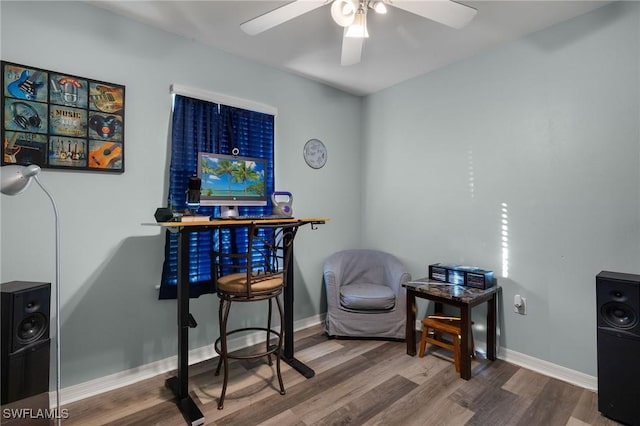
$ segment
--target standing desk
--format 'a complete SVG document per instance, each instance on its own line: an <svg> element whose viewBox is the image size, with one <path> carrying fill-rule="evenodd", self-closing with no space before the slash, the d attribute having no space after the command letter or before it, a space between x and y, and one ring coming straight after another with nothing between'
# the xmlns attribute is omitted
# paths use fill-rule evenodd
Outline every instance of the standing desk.
<svg viewBox="0 0 640 426"><path fill-rule="evenodd" d="M466 380L471 379L471 308L485 302L487 306L487 325L486 329L487 355L488 360L496 360L496 310L497 304L496 295L501 287L496 286L485 289L479 289L448 284L430 280L426 277L403 284L407 291L406 304L406 333L407 355L416 356L415 316L416 312L416 297L434 301L436 305L436 312L442 312L442 304L446 304L460 309L461 326L460 359L460 377Z"/></svg>
<svg viewBox="0 0 640 426"><path fill-rule="evenodd" d="M193 425L205 425L204 416L188 393L188 338L189 328L195 327L195 322L189 311L189 280L188 273L189 253L188 246L190 233L216 229L246 227L253 223L280 223L285 224L297 222L301 225L309 224L312 228L316 225L325 223L330 219L326 217L315 217L313 218L289 218L250 220L225 219L197 222L164 222L158 223L161 227L180 234L178 246L178 281L177 286L178 322L178 364L177 375L167 379L166 384L176 395L178 405L187 423ZM281 359L293 367L307 378L314 377L314 371L303 363L294 357L293 334L294 319L293 314L294 287L293 282L293 265L290 261L287 282L284 291L284 349Z"/></svg>

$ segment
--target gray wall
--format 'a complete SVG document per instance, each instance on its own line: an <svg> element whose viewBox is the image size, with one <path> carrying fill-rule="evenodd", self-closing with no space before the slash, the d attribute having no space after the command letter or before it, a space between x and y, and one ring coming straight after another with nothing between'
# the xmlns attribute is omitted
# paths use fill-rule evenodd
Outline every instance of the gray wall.
<svg viewBox="0 0 640 426"><path fill-rule="evenodd" d="M500 346L595 376L596 372L595 275L602 270L640 273L639 184L639 5L635 3L614 4L492 51L367 97L364 107L363 216L363 246L388 248L408 264L414 276L425 276L428 263L446 262L476 265L497 271L502 289ZM528 316L519 316L512 311L515 293L528 297ZM504 275L502 220L507 220L508 274ZM480 312L475 316L479 325L484 324ZM504 202L508 218L502 218Z"/></svg>
<svg viewBox="0 0 640 426"><path fill-rule="evenodd" d="M158 301L155 287L160 281L165 237L158 228L140 224L152 222L155 209L165 203L168 162L168 129L170 114L170 85L176 83L276 106L276 187L294 193L294 212L299 216L329 216L333 220L316 231L301 229L296 247L296 320L319 315L324 300L321 277L324 258L336 249L359 245L359 230L353 226L359 216L361 116L361 99L307 80L249 62L166 32L156 30L80 2L1 2L1 59L126 85L126 172L121 175L44 170L40 179L55 196L61 214L62 387L68 386L176 355L176 304L172 301ZM54 275L54 236L53 217L47 196L36 185L17 197L0 196L2 253L0 278L2 282L13 280L53 281ZM217 336L217 298L211 294L192 301L192 312L201 326L191 331L191 348L210 345ZM317 137L326 143L330 153L328 164L318 171L307 167L301 155L305 141ZM335 201L349 199L347 204Z"/></svg>

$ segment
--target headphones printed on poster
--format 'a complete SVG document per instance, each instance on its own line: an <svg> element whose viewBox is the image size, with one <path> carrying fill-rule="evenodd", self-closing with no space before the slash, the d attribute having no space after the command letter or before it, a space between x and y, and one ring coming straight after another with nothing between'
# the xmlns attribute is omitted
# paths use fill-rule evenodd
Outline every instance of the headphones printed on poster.
<svg viewBox="0 0 640 426"><path fill-rule="evenodd" d="M34 107L26 103L17 101L12 103L10 107L13 121L23 130L27 130L30 128L40 128L41 123L42 123L37 111Z"/></svg>
<svg viewBox="0 0 640 426"><path fill-rule="evenodd" d="M115 134L122 133L122 121L115 116L111 115L105 117L98 115L92 115L89 119L89 127L95 131L101 138L108 139L114 137Z"/></svg>

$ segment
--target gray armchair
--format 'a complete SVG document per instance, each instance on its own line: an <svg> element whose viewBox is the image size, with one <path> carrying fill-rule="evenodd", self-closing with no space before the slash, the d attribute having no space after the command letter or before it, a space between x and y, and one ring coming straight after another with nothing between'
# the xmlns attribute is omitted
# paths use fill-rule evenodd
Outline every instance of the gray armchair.
<svg viewBox="0 0 640 426"><path fill-rule="evenodd" d="M330 336L369 337L405 339L406 289L401 285L412 279L401 262L392 255L381 251L356 249L338 252L330 256L324 263L324 277L327 299L327 313L325 323L325 331Z"/></svg>

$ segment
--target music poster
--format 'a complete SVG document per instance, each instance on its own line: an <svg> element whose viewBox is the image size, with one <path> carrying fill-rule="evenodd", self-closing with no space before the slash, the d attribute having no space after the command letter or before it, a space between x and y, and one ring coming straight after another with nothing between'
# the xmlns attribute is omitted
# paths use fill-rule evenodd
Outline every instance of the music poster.
<svg viewBox="0 0 640 426"><path fill-rule="evenodd" d="M2 165L15 164L23 165L36 164L43 168L51 168L124 173L125 86L7 62L0 60L2 84L1 110L2 120Z"/></svg>

